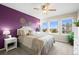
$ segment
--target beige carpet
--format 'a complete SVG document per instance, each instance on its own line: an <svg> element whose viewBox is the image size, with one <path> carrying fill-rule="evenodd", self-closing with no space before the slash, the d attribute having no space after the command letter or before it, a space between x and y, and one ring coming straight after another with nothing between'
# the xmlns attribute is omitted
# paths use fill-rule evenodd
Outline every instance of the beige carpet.
<svg viewBox="0 0 79 59"><path fill-rule="evenodd" d="M54 46L51 48L48 54L49 55L69 55L73 54L73 47L71 45L64 43L59 42L55 42ZM26 51L23 49L19 47L16 49L14 49L6 53L5 51L0 51L0 55L32 55L27 51Z"/></svg>
<svg viewBox="0 0 79 59"><path fill-rule="evenodd" d="M48 54L49 55L72 55L73 53L73 46L70 45L70 44L58 42L55 42L54 46L51 48Z"/></svg>

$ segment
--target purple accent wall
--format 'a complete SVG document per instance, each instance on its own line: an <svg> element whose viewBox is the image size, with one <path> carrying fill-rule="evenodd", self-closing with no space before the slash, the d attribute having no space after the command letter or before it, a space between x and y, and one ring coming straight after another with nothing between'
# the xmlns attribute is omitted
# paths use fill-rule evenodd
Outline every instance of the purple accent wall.
<svg viewBox="0 0 79 59"><path fill-rule="evenodd" d="M32 16L28 15L16 10L10 8L2 5L0 3L0 48L3 48L4 46L4 40L2 28L7 27L5 28L10 28L11 32L12 37L13 36L16 36L16 29L17 29L21 27L20 21L19 23L20 18L25 18L27 23L29 20L32 24L36 24L41 21L39 19Z"/></svg>

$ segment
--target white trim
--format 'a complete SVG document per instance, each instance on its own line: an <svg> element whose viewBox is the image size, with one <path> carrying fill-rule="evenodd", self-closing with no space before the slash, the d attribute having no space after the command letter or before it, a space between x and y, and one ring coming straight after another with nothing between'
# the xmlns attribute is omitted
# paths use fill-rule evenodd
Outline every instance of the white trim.
<svg viewBox="0 0 79 59"><path fill-rule="evenodd" d="M59 35L59 33L49 33L47 34L54 35Z"/></svg>

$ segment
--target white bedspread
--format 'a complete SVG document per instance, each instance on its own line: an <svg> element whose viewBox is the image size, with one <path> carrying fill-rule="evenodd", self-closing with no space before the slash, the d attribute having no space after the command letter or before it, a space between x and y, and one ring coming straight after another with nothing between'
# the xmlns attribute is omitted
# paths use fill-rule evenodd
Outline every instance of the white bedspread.
<svg viewBox="0 0 79 59"><path fill-rule="evenodd" d="M42 32L32 32L31 34L34 36L39 37L43 37L47 35L48 35L48 33Z"/></svg>
<svg viewBox="0 0 79 59"><path fill-rule="evenodd" d="M42 54L47 54L50 49L53 45L54 41L55 42L53 37L51 35L47 35L38 39L42 40L44 42L44 46L42 52Z"/></svg>

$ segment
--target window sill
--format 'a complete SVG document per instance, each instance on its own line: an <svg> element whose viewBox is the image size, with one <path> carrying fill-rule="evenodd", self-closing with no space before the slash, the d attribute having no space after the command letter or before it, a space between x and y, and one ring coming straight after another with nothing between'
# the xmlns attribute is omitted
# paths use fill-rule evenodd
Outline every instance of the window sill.
<svg viewBox="0 0 79 59"><path fill-rule="evenodd" d="M50 35L54 35L52 34L57 35L65 35L63 36L68 35L69 35L69 34L57 33L49 33Z"/></svg>

